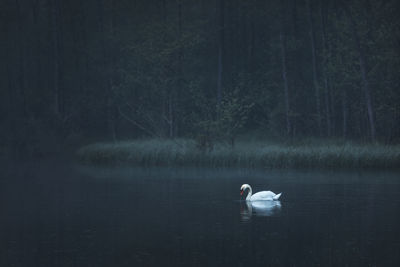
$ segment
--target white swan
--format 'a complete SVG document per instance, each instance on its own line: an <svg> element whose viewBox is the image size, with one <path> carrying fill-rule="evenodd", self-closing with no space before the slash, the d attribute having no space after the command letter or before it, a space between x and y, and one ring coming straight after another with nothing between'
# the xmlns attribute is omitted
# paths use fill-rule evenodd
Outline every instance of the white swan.
<svg viewBox="0 0 400 267"><path fill-rule="evenodd" d="M252 194L252 189L250 185L248 184L243 184L240 189L240 194L242 195L246 189L249 189L248 196L247 194L246 201L269 201L278 200L282 193L276 194L270 191L264 191L258 192L253 195Z"/></svg>

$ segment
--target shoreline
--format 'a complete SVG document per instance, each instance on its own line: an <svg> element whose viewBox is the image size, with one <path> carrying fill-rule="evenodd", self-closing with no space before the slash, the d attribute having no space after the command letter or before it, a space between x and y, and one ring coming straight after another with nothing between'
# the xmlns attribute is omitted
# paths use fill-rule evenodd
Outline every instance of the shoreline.
<svg viewBox="0 0 400 267"><path fill-rule="evenodd" d="M165 139L147 139L141 140L124 141L113 143L95 143L81 147L77 152L78 161L85 164L110 166L115 165L125 165L149 167L154 166L177 166L200 167L237 167L279 169L304 168L327 169L354 169L358 168L369 169L400 169L400 145L395 145L367 144L363 145L350 143L337 144L328 142L324 144L319 143L311 144L297 144L293 145L255 141L239 141L234 148L224 143L217 143L212 151L206 152L198 149L194 140L188 139L171 140Z"/></svg>

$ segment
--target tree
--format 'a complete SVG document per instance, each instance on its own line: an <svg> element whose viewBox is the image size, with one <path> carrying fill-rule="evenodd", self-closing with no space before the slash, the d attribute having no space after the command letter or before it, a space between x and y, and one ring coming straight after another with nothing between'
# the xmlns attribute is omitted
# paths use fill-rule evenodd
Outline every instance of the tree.
<svg viewBox="0 0 400 267"><path fill-rule="evenodd" d="M367 111L368 115L370 130L370 135L372 140L375 140L376 136L376 131L375 127L374 114L372 100L370 90L370 85L367 73L366 60L364 49L361 44L360 36L357 30L357 26L351 11L347 5L343 4L346 14L349 20L352 33L354 38L356 51L357 49L359 56L360 71L362 82L362 89L364 94Z"/></svg>
<svg viewBox="0 0 400 267"><path fill-rule="evenodd" d="M320 92L318 80L317 68L316 63L316 55L315 34L314 27L311 8L310 1L312 0L307 0L306 5L307 3L308 20L310 29L309 33L310 37L311 50L312 60L313 85L315 91L316 111L318 130L319 135L321 136L322 132L321 119L321 113Z"/></svg>
<svg viewBox="0 0 400 267"><path fill-rule="evenodd" d="M281 54L282 66L282 76L284 87L285 106L286 124L286 135L289 136L291 130L290 115L290 109L289 92L287 76L286 59L286 54L285 39L284 35L281 30L280 37Z"/></svg>
<svg viewBox="0 0 400 267"><path fill-rule="evenodd" d="M224 13L225 5L224 0L219 0L219 4L218 13L219 14L218 21L219 21L218 28L218 60L217 81L217 100L218 106L221 102L222 96L222 88L223 84L222 84L223 74L223 70L224 48L224 34L225 30Z"/></svg>

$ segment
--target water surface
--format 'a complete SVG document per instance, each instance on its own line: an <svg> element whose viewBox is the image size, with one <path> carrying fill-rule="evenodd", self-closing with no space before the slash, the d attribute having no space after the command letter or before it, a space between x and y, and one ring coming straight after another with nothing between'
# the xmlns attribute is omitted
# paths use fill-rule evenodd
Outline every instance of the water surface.
<svg viewBox="0 0 400 267"><path fill-rule="evenodd" d="M0 266L251 266L400 266L400 184L399 173L385 172L270 170L167 168L92 168L53 161L3 165L0 180ZM283 194L279 203L252 206L240 199L239 190L242 183L251 183L254 192L267 189Z"/></svg>

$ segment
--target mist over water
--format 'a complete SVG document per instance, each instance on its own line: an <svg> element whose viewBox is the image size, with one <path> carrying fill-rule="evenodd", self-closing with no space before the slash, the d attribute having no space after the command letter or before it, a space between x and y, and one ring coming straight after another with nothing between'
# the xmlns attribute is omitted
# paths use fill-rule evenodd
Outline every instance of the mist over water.
<svg viewBox="0 0 400 267"><path fill-rule="evenodd" d="M395 172L349 172L284 170L280 171L268 170L174 168L95 168L51 161L42 161L33 163L14 163L3 167L0 183L0 266L208 266L242 266L246 265L263 266L341 266L397 266L400 262L400 182ZM249 183L255 192L266 190L283 193L279 202L267 203L246 203L238 192L242 183Z"/></svg>

